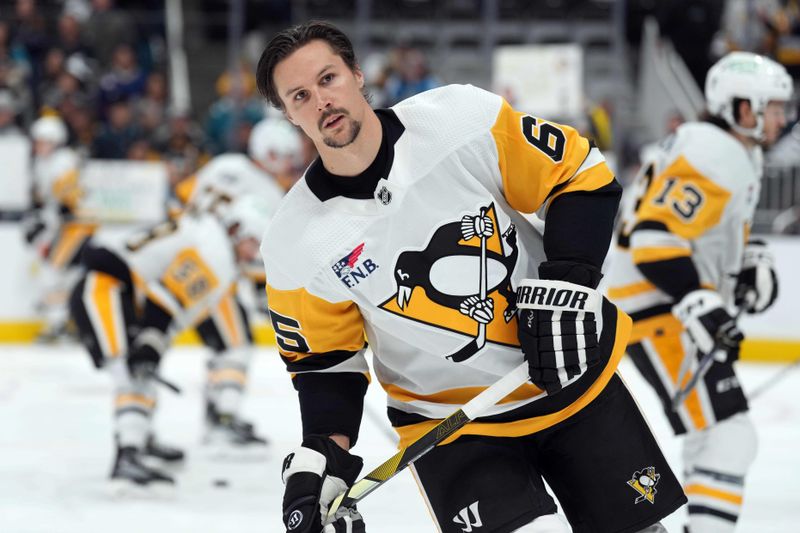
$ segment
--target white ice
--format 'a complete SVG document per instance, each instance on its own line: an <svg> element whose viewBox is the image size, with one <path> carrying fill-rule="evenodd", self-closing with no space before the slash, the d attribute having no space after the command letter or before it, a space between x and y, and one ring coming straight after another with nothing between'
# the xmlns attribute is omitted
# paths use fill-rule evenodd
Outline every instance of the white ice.
<svg viewBox="0 0 800 533"><path fill-rule="evenodd" d="M300 425L295 393L275 351L262 348L254 361L246 413L271 440L270 457L259 463L222 463L208 459L200 443L203 403L204 353L198 348L173 349L164 360L163 374L185 388L181 397L162 391L156 427L162 440L187 448L189 456L186 466L177 473L178 485L174 498L167 500L118 500L110 496L105 485L112 461L110 384L107 376L93 370L88 357L78 347L2 347L0 352L0 533L166 533L283 532L280 515L282 487L279 475L283 456L300 441ZM751 403L751 410L760 434L760 451L747 482L745 506L737 531L755 533L797 531L800 520L800 401L800 370L795 370ZM363 501L360 507L371 533L434 532L434 528L411 475L406 470ZM383 391L373 383L367 401L371 416L365 416L356 452L364 456L367 471L394 453L394 441L387 435ZM655 397L629 362L623 360L622 373L638 399L676 472L681 471L678 441L673 438ZM738 364L744 388L750 391L774 377L780 365ZM664 520L669 532L682 532L683 509ZM217 478L229 481L228 488L216 488L213 483Z"/></svg>

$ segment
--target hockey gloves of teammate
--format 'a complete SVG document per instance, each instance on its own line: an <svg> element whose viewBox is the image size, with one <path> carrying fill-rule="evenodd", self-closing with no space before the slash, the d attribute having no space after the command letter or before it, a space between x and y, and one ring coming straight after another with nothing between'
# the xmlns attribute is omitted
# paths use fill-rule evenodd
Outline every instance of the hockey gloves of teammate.
<svg viewBox="0 0 800 533"><path fill-rule="evenodd" d="M341 508L334 522L323 527L330 503L354 482L363 465L361 458L346 451L325 435L312 435L305 438L302 444L284 459L282 476L285 487L283 503L283 521L288 533L365 533L365 524L357 510Z"/></svg>
<svg viewBox="0 0 800 533"><path fill-rule="evenodd" d="M131 377L135 379L146 379L152 377L156 370L160 361L162 355L166 350L168 346L168 340L166 335L160 330L153 328L146 328L139 333L135 338L127 358L127 364Z"/></svg>
<svg viewBox="0 0 800 533"><path fill-rule="evenodd" d="M517 292L517 307L519 311L518 336L525 359L528 363L531 381L549 394L557 393L574 378L579 376L600 359L597 320L602 308L603 298L594 288L600 280L601 274L587 265L565 262L547 262L540 266L539 273L541 277L552 277L561 279L524 279L520 281Z"/></svg>
<svg viewBox="0 0 800 533"><path fill-rule="evenodd" d="M749 314L761 313L770 307L778 296L778 282L776 273L774 269L774 259L766 244L759 240L751 240L745 247L743 257L742 268L737 278L736 295L736 305Z"/></svg>
<svg viewBox="0 0 800 533"><path fill-rule="evenodd" d="M721 350L725 355L724 361L731 362L738 359L740 343L745 338L737 326L734 318L725 308L721 297L717 292L705 289L698 289L688 293L677 304L672 307L672 313L680 320L692 341L701 353L707 354L714 350Z"/></svg>

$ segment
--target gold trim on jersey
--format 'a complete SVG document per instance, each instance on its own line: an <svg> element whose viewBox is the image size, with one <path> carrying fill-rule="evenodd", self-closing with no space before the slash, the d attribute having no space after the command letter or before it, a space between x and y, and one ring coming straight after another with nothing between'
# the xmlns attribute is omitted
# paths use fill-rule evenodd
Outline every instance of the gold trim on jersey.
<svg viewBox="0 0 800 533"><path fill-rule="evenodd" d="M605 163L601 162L582 171L570 180L565 187L561 189L551 197L550 201L566 193L581 191L593 191L601 188L611 183L614 179L614 175Z"/></svg>
<svg viewBox="0 0 800 533"><path fill-rule="evenodd" d="M247 344L247 333L238 307L235 302L233 294L226 294L218 303L215 310L211 313L216 326L225 337L226 344L228 348L238 347Z"/></svg>
<svg viewBox="0 0 800 533"><path fill-rule="evenodd" d="M97 224L81 222L67 222L62 225L49 255L50 261L56 268L64 268L74 259L75 255L87 239L91 237L97 228Z"/></svg>
<svg viewBox="0 0 800 533"><path fill-rule="evenodd" d="M198 179L197 174L193 174L177 183L174 187L174 192L176 197L184 206L187 205L196 187Z"/></svg>
<svg viewBox="0 0 800 533"><path fill-rule="evenodd" d="M124 319L119 295L122 282L113 276L100 272L92 271L87 274L82 299L95 334L105 357L114 358L122 355L123 349L127 349L127 343Z"/></svg>
<svg viewBox="0 0 800 533"><path fill-rule="evenodd" d="M219 284L218 278L208 266L198 251L193 248L187 248L180 251L166 269L162 279L164 285L177 300L184 309L189 308L212 292Z"/></svg>
<svg viewBox="0 0 800 533"><path fill-rule="evenodd" d="M631 251L632 259L635 264L648 263L669 260L684 257L690 257L692 252L689 248L675 246L665 247L657 247L653 246L649 247L633 248Z"/></svg>
<svg viewBox="0 0 800 533"><path fill-rule="evenodd" d="M469 434L502 437L516 437L532 434L552 426L574 415L585 407L600 394L616 371L618 364L625 352L632 325L630 317L617 308L617 325L614 346L608 362L605 368L595 381L575 402L556 412L538 417L510 422L494 423L472 422L441 443L446 444L463 435ZM395 428L400 437L399 447L405 447L438 424L440 420L427 421Z"/></svg>
<svg viewBox="0 0 800 533"><path fill-rule="evenodd" d="M715 183L690 164L684 156L680 156L655 178L643 197L636 215L637 221L646 221L661 222L668 228L669 232L688 240L696 239L718 223L731 196L730 192Z"/></svg>
<svg viewBox="0 0 800 533"><path fill-rule="evenodd" d="M539 131L545 123L564 136L563 156L557 162L541 150L532 145L523 132L522 120L527 114L515 110L504 100L491 131L497 148L499 165L505 197L511 207L525 213L533 213L542 205L555 187L570 180L583 163L590 149L589 140L582 138L574 128L536 119L533 135L540 135ZM588 173L585 179L593 184L600 170ZM551 137L540 138L545 148L552 148Z"/></svg>
<svg viewBox="0 0 800 533"><path fill-rule="evenodd" d="M52 187L52 194L59 202L67 207L71 211L75 211L82 196L83 192L80 186L78 169L72 169L65 172L54 181Z"/></svg>
<svg viewBox="0 0 800 533"><path fill-rule="evenodd" d="M365 340L364 322L357 305L351 300L333 303L311 294L304 288L285 290L276 289L267 283L266 287L273 325L276 329L276 336L280 353L292 363L317 354L338 351L358 351L364 348ZM307 352L295 351L290 348L300 348L303 342L308 346Z"/></svg>
<svg viewBox="0 0 800 533"><path fill-rule="evenodd" d="M656 286L646 280L640 281L618 287L612 287L608 288L607 293L608 298L611 300L627 298L635 296L652 291L657 290Z"/></svg>

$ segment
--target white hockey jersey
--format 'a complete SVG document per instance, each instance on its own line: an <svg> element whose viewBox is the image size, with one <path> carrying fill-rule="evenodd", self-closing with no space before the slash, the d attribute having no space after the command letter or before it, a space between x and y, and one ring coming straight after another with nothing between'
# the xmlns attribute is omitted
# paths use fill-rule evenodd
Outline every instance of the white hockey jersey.
<svg viewBox="0 0 800 533"><path fill-rule="evenodd" d="M269 174L259 167L247 155L230 153L219 155L211 160L197 172L194 186L188 201L189 206L202 211L210 211L217 202L230 202L243 195L255 194L263 198L272 213L276 212L278 206L284 195L284 191Z"/></svg>
<svg viewBox="0 0 800 533"><path fill-rule="evenodd" d="M718 291L729 304L733 304L733 291L759 195L762 159L760 147L748 150L730 134L710 123L688 123L681 126L674 135L665 140L656 160L647 165L623 197L623 207L617 234L617 246L606 277L609 298L636 320L671 312L672 298L649 282L637 268L637 264L690 256L697 269L702 286Z"/></svg>
<svg viewBox="0 0 800 533"><path fill-rule="evenodd" d="M600 152L571 128L519 113L500 97L471 86L449 86L422 93L380 113L385 138L390 137L389 169L369 197L354 198L333 190L330 182L318 177L323 165L317 160L285 198L261 245L267 276L268 302L280 350L289 372L369 372L364 354L366 338L372 348L374 372L388 395L391 419L406 444L523 362L517 336L514 292L519 279L537 277L537 266L544 258L542 237L522 215L543 208L559 194L600 189L614 180ZM461 433L510 436L533 433L568 417L595 398L611 377L626 343L630 320L610 306L604 310L601 340L606 359L577 382L553 397L533 400L541 391L532 384L524 385L493 408L479 423L469 424ZM486 327L486 342L477 344L478 323L462 311L463 300L478 293L482 275L488 296L494 301L494 318ZM462 220L484 213L493 221L494 235L485 239L485 256L481 252L481 239L462 228Z"/></svg>
<svg viewBox="0 0 800 533"><path fill-rule="evenodd" d="M215 216L206 213L196 214L186 214L175 220L169 220L146 231L123 239L117 238L99 237L95 245L112 251L127 265L135 288L137 301L142 302L146 296L172 316L171 332L175 333L195 325L204 319L224 295L233 290L238 271L232 244L226 230Z"/></svg>

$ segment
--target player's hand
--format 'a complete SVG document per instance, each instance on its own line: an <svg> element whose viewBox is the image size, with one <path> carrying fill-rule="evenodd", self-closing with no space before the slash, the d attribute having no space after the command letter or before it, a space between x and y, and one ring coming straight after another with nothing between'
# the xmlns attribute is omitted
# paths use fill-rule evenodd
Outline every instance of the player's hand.
<svg viewBox="0 0 800 533"><path fill-rule="evenodd" d="M331 502L354 482L363 465L361 458L346 451L327 436L313 435L305 438L301 446L292 451L284 460L282 478L285 485L283 504L283 521L288 533L366 533L365 524L359 512L354 509L341 509L333 523L323 526Z"/></svg>
<svg viewBox="0 0 800 533"><path fill-rule="evenodd" d="M147 328L137 335L133 342L127 358L127 364L131 377L135 379L148 379L154 374L160 361L162 352L165 351L167 342L165 334L152 328Z"/></svg>
<svg viewBox="0 0 800 533"><path fill-rule="evenodd" d="M764 241L754 240L747 243L744 251L741 271L739 272L735 291L736 297L736 305L749 314L761 313L770 307L777 298L778 290L778 282L776 272L774 268L774 258Z"/></svg>
<svg viewBox="0 0 800 533"><path fill-rule="evenodd" d="M597 320L604 299L595 289L567 281L522 279L517 290L517 307L519 311L518 336L525 359L528 363L531 380L534 384L552 394L561 390L571 378L579 376L600 359L597 331Z"/></svg>
<svg viewBox="0 0 800 533"><path fill-rule="evenodd" d="M692 341L701 353L706 354L716 349L721 350L727 355L726 359L729 363L738 358L740 344L744 336L737 326L734 318L725 308L721 297L717 292L704 289L699 289L686 294L677 305L672 306L672 313L680 320Z"/></svg>

